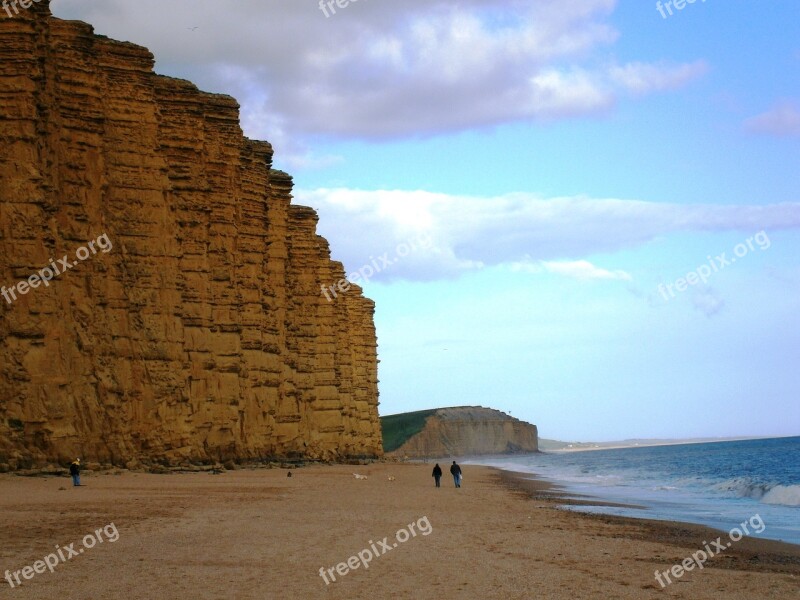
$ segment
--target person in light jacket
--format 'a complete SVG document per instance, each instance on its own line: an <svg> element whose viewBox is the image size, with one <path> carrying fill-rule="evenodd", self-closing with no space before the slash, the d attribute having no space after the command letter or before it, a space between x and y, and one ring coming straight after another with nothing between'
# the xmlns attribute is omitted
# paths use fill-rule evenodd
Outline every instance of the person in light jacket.
<svg viewBox="0 0 800 600"><path fill-rule="evenodd" d="M454 460L450 468L450 472L453 476L456 489L461 487L462 472L460 466Z"/></svg>

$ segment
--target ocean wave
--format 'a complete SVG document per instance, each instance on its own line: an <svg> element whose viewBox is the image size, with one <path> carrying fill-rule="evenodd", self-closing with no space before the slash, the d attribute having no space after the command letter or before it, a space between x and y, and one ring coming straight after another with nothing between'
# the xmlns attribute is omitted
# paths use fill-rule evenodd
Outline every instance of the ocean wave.
<svg viewBox="0 0 800 600"><path fill-rule="evenodd" d="M768 504L776 504L790 506L800 506L800 485L791 485L789 486L777 485L765 493L760 502Z"/></svg>
<svg viewBox="0 0 800 600"><path fill-rule="evenodd" d="M728 492L735 496L754 499L766 504L771 504L791 506L800 506L800 485L786 485L756 482L748 478L735 478L717 484L713 487L719 491Z"/></svg>

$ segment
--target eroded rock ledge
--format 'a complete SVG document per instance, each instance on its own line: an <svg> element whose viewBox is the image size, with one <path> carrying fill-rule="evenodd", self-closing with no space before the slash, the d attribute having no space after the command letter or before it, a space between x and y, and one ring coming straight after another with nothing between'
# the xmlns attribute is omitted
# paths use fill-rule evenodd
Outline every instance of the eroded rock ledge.
<svg viewBox="0 0 800 600"><path fill-rule="evenodd" d="M410 421L417 420L419 430L403 441L401 445L386 454L401 458L462 457L472 455L490 455L538 452L538 431L535 425L519 420L498 410L476 406L445 408L393 416L383 417L385 427L398 427L397 423L390 424L393 419L405 420L408 431Z"/></svg>
<svg viewBox="0 0 800 600"><path fill-rule="evenodd" d="M381 456L374 305L356 286L330 303L320 295L321 285L344 278L343 265L331 260L327 241L316 234L317 213L308 208L291 205L292 180L287 174L271 169L272 146L242 136L238 103L231 97L204 93L188 82L153 74L154 57L147 49L95 35L89 24L54 19L45 0L11 18L0 18L0 281L10 287L105 232L114 250L93 257L12 303L0 299L0 470L19 469L65 462L79 455L92 462L122 465L138 461L165 464L297 458L330 460Z"/></svg>

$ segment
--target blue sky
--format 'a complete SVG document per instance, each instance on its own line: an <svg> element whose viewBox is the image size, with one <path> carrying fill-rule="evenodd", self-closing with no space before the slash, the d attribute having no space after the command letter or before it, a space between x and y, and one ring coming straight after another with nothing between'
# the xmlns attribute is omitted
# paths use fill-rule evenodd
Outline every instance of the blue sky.
<svg viewBox="0 0 800 600"><path fill-rule="evenodd" d="M98 33L146 45L157 55L157 72L190 79L204 90L231 94L240 101L245 134L274 143L277 166L294 174L297 203L313 206L321 215L319 229L350 273L392 260L365 284L365 293L377 302L382 414L453 405L488 405L537 424L543 437L573 440L608 440L625 438L800 434L800 101L800 5L794 0L774 0L767 4L741 0L699 0L663 19L654 2L602 0L404 0L359 0L327 17L314 0L172 1L52 0L55 15L91 21ZM707 268L706 283L677 281Z"/></svg>

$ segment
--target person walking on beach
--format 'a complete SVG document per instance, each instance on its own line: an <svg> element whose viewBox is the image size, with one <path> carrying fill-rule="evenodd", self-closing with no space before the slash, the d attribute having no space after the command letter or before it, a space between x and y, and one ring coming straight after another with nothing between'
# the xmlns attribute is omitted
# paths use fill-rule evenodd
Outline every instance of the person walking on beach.
<svg viewBox="0 0 800 600"><path fill-rule="evenodd" d="M437 462L433 468L432 475L435 480L435 484L438 489L440 486L440 481L443 473L441 468Z"/></svg>
<svg viewBox="0 0 800 600"><path fill-rule="evenodd" d="M462 472L460 466L454 460L450 468L450 471L453 476L456 489L461 487Z"/></svg>
<svg viewBox="0 0 800 600"><path fill-rule="evenodd" d="M78 458L73 462L71 464L69 470L72 477L73 482L73 486L80 486L80 458Z"/></svg>

